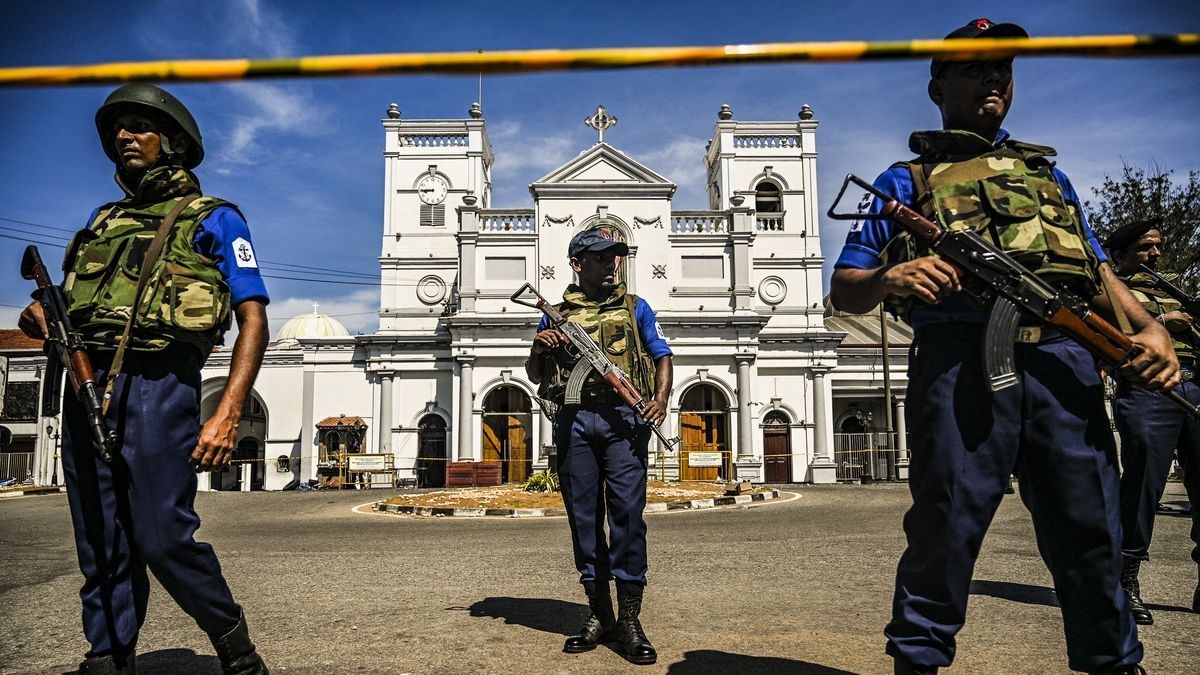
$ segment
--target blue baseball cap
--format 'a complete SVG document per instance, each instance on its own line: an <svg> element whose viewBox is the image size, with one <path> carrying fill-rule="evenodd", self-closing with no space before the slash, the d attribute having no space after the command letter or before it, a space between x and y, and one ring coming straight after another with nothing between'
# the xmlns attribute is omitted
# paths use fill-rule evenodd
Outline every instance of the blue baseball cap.
<svg viewBox="0 0 1200 675"><path fill-rule="evenodd" d="M577 258L586 251L611 251L618 256L626 256L629 252L628 246L623 242L613 239L612 233L599 227L582 231L574 235L569 245L568 252L570 258Z"/></svg>

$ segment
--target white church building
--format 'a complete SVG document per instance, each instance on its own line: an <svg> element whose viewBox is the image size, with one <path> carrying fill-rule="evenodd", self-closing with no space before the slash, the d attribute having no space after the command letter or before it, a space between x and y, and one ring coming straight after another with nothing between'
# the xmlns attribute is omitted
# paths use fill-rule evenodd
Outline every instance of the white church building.
<svg viewBox="0 0 1200 675"><path fill-rule="evenodd" d="M681 442L670 452L651 440L651 476L672 479L742 479L757 482L831 482L865 475L903 477L903 371L910 331L890 320L891 350L880 349L880 318L838 316L825 308L817 190L817 121L808 105L792 121L740 121L722 105L704 156L708 209L674 210L675 183L605 140L616 119L601 107L585 122L595 130L597 142L529 186L531 205L521 208L491 207L493 152L482 111L474 105L466 119L404 119L394 103L382 122L385 174L379 260L381 283L378 332L352 336L337 321L314 311L285 323L273 337L242 423L235 466L207 478L210 489L282 489L302 483L404 483L431 486L523 481L530 473L554 467L550 420L523 368L541 314L510 299L526 281L553 302L573 279L566 252L572 235L589 228L603 228L630 246L620 270L627 287L651 304L674 353L674 383L664 431ZM215 351L203 371L203 416L214 409L228 373L230 351ZM886 467L857 458L869 445L891 448ZM882 370L891 355L892 422L887 425Z"/></svg>

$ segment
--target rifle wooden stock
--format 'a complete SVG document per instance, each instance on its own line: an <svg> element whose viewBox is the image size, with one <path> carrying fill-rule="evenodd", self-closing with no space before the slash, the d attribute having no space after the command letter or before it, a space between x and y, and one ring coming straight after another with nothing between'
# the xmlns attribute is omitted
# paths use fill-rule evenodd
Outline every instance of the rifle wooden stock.
<svg viewBox="0 0 1200 675"><path fill-rule="evenodd" d="M582 359L586 360L603 381L607 383L622 400L644 419L644 414L649 403L639 390L635 387L624 372L604 355L599 347L578 324L568 324L567 318L551 303L538 293L531 284L526 283L511 296L512 302L540 310L547 317L551 326L562 331L570 341L572 346ZM668 438L659 425L645 423L666 447L671 452L679 442L678 438ZM524 296L528 293L536 297L536 301L525 300Z"/></svg>
<svg viewBox="0 0 1200 675"><path fill-rule="evenodd" d="M53 283L36 247L31 245L26 248L21 266L22 278L35 281L38 289L36 296L42 308L49 335L44 348L49 360L57 362L66 373L76 396L84 406L96 445L98 453L103 461L110 462L115 444L115 435L105 429L101 402L96 385L94 371L81 336L72 328L67 311L65 299L60 288ZM57 387L59 369L47 369L47 378L54 376L53 383L47 381L46 386ZM49 409L44 406L43 414L57 414L58 408L57 404Z"/></svg>
<svg viewBox="0 0 1200 675"><path fill-rule="evenodd" d="M853 174L848 174L827 215L835 219L889 219L929 244L933 251L978 284L964 284L964 293L986 303L999 296L1010 302L1026 315L1058 329L1107 364L1120 367L1138 354L1138 348L1128 336L1091 311L1086 301L1064 290L1051 286L995 245L970 230L947 231L921 214ZM877 215L836 213L835 209L851 182L863 188L883 203ZM1158 392L1200 420L1200 409L1175 391Z"/></svg>

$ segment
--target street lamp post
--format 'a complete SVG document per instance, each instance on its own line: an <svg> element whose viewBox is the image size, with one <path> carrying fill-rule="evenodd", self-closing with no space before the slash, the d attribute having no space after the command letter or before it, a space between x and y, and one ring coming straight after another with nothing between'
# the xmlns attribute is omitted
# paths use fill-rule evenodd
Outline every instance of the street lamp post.
<svg viewBox="0 0 1200 675"><path fill-rule="evenodd" d="M55 428L53 424L48 424L46 428L48 436L51 442L52 458L52 470L51 485L57 487L57 468L59 457L59 447L58 442L61 435L58 429Z"/></svg>

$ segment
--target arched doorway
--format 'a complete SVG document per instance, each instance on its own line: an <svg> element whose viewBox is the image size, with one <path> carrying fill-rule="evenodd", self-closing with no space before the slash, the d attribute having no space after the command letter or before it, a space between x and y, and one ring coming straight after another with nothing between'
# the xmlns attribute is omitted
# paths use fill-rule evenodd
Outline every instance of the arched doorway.
<svg viewBox="0 0 1200 675"><path fill-rule="evenodd" d="M717 387L707 384L698 384L689 389L684 395L681 401L680 426L681 430L680 480L707 480L728 479L732 474L731 459L728 446L728 399Z"/></svg>
<svg viewBox="0 0 1200 675"><path fill-rule="evenodd" d="M764 477L767 483L792 483L792 463L789 425L791 421L783 411L773 410L764 416L763 425L764 453Z"/></svg>
<svg viewBox="0 0 1200 675"><path fill-rule="evenodd" d="M622 227L615 222L611 217L601 217L582 230L585 231L591 229L599 230L607 238L617 242L628 243L628 240ZM616 270L614 283L624 283L627 281L625 269L625 262L624 258L619 258ZM576 275L572 274L573 281L577 283L578 279Z"/></svg>
<svg viewBox="0 0 1200 675"><path fill-rule="evenodd" d="M426 414L418 424L418 458L416 467L418 487L444 487L446 482L447 446L446 423L439 414Z"/></svg>
<svg viewBox="0 0 1200 675"><path fill-rule="evenodd" d="M484 402L482 420L482 461L501 461L501 478L503 482L512 483L525 482L532 471L532 458L529 448L530 430L532 425L531 402L529 396L519 387L504 384L488 394Z"/></svg>
<svg viewBox="0 0 1200 675"><path fill-rule="evenodd" d="M251 464L250 490L264 490L265 472L265 465L264 461L267 412L261 401L256 394L252 394L247 401L238 425L238 442L231 457L231 462L220 470L210 472L209 486L212 490L229 491L242 489L241 482L241 472L243 464ZM201 410L201 424L207 421L215 411L223 392L223 387L203 399Z"/></svg>
<svg viewBox="0 0 1200 675"><path fill-rule="evenodd" d="M238 444L233 457L235 461L234 469L240 477L242 464L249 463L250 467L250 491L263 490L263 480L264 464L263 449L258 440L252 437L244 437Z"/></svg>

